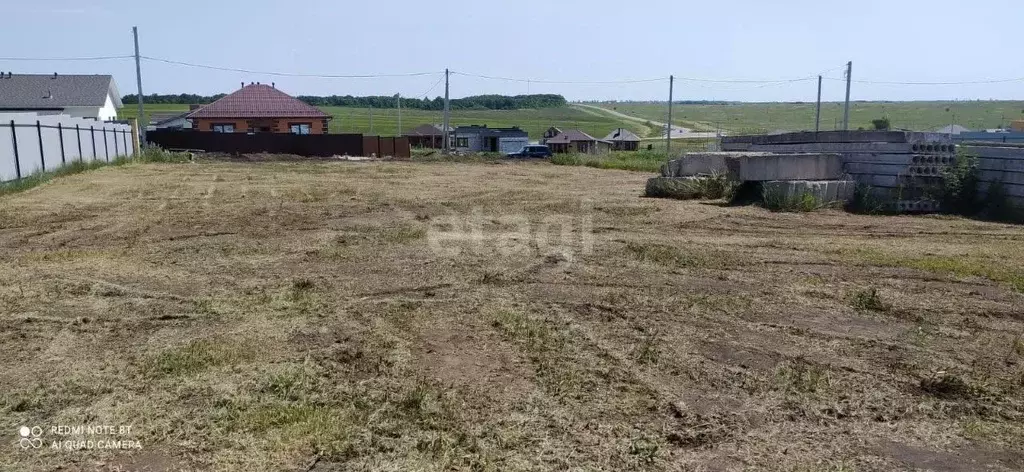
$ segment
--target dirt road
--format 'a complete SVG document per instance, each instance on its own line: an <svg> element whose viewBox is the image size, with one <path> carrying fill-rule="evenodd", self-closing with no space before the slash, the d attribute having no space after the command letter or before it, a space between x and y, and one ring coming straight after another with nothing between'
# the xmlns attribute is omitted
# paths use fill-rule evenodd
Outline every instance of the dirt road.
<svg viewBox="0 0 1024 472"><path fill-rule="evenodd" d="M666 123L645 119L606 108L587 104L573 104L572 106L601 113L636 122L652 124L660 128L660 134L662 138L665 136ZM688 128L677 126L672 126L671 132L672 134L671 139L706 139L718 137L717 133L711 132L695 132Z"/></svg>

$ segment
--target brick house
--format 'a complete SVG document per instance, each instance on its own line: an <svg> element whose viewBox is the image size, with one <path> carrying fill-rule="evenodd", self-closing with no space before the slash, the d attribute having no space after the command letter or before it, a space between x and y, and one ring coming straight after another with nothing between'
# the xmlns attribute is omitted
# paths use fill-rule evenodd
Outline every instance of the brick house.
<svg viewBox="0 0 1024 472"><path fill-rule="evenodd" d="M186 117L191 121L193 130L208 132L239 133L282 133L305 134L328 134L328 122L332 117L316 108L292 97L277 89L274 85L252 83L248 85L243 85L241 89L191 113Z"/></svg>

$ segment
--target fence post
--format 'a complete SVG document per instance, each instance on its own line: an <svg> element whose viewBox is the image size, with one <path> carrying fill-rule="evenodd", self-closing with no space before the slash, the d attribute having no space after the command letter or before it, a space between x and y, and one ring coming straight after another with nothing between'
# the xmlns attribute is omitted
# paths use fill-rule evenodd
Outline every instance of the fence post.
<svg viewBox="0 0 1024 472"><path fill-rule="evenodd" d="M10 122L12 137L16 175L16 178L20 180L22 178L21 174L19 152L17 140L15 120L14 122L13 118Z"/></svg>
<svg viewBox="0 0 1024 472"><path fill-rule="evenodd" d="M109 145L107 141L106 134L106 128L101 128L104 140L105 156L107 162L111 161L110 160L109 157Z"/></svg>
<svg viewBox="0 0 1024 472"><path fill-rule="evenodd" d="M78 147L79 162L83 162L84 158L82 151L81 138L80 133L80 129L78 124L76 124L75 127L76 131L76 135Z"/></svg>
<svg viewBox="0 0 1024 472"><path fill-rule="evenodd" d="M42 171L46 171L45 165L45 161L44 148L43 141L41 133L41 124L39 120L37 120L36 124L39 146L41 163L42 167Z"/></svg>
<svg viewBox="0 0 1024 472"><path fill-rule="evenodd" d="M62 124L58 121L59 144L60 142L61 152L62 166L66 164L66 154L64 148L63 131Z"/></svg>
<svg viewBox="0 0 1024 472"><path fill-rule="evenodd" d="M96 152L95 137L95 133L94 126L90 124L90 130L92 146L93 161L97 158Z"/></svg>
<svg viewBox="0 0 1024 472"><path fill-rule="evenodd" d="M114 136L113 138L115 146L115 159L117 159L120 153L119 151L119 147L116 137L117 139L117 129L115 128L111 131L113 131Z"/></svg>
<svg viewBox="0 0 1024 472"><path fill-rule="evenodd" d="M123 146L125 151L126 157L131 157L132 153L128 153L127 132L123 129L122 132Z"/></svg>

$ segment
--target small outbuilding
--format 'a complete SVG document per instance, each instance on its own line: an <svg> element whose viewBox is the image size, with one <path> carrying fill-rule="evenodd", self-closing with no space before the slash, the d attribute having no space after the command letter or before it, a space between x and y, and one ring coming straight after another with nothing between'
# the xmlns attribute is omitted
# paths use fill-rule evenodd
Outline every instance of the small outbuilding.
<svg viewBox="0 0 1024 472"><path fill-rule="evenodd" d="M403 136L408 138L411 147L430 148L436 149L443 148L444 138L446 134L450 134L453 129L450 126L447 133L443 129L443 125L433 124L423 124L403 134Z"/></svg>

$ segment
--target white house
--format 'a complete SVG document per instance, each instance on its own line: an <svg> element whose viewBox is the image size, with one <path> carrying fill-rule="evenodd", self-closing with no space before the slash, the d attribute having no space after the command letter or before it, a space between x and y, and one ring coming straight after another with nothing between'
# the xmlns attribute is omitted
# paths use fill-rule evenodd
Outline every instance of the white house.
<svg viewBox="0 0 1024 472"><path fill-rule="evenodd" d="M8 72L0 74L0 112L31 112L41 115L63 114L69 116L103 121L116 120L118 111L123 106L116 83L111 75L63 75L15 74Z"/></svg>

